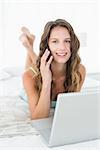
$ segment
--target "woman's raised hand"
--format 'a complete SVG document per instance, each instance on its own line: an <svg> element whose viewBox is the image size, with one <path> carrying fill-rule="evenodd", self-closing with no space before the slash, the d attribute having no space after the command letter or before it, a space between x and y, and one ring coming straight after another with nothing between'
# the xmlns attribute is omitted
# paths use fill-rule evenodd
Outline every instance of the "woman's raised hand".
<svg viewBox="0 0 100 150"><path fill-rule="evenodd" d="M48 85L48 83L51 84L52 78L52 74L50 68L51 63L53 59L53 58L52 54L47 62L47 59L50 54L50 52L47 48L46 50L42 57L41 58L40 71L41 71L42 79L44 85Z"/></svg>
<svg viewBox="0 0 100 150"><path fill-rule="evenodd" d="M35 36L31 34L29 30L27 29L29 28L23 27L21 29L22 33L20 37L19 38L24 46L24 47L28 49L33 50L33 45L35 38Z"/></svg>

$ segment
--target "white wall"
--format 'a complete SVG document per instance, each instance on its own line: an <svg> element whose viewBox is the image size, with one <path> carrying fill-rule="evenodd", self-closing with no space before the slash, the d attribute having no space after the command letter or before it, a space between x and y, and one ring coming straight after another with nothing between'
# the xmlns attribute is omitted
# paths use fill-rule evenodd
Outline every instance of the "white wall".
<svg viewBox="0 0 100 150"><path fill-rule="evenodd" d="M82 63L86 66L87 72L100 72L100 63L99 58L100 54L97 36L97 31L98 33L97 27L99 23L98 21L97 23L97 7L96 0L72 0L66 1L58 0L49 0L45 1L41 0L42 1L28 0L7 0L3 1L1 3L0 1L1 13L1 17L0 15L1 20L0 29L0 42L1 40L0 49L0 69L1 67L10 66L21 66L25 64L26 51L19 41L19 37L21 33L20 29L23 25L27 27L35 34L36 38L34 45L37 54L38 52L38 47L40 39L41 34L44 26L47 21L52 20L59 18L63 18L70 22L79 38L81 42L80 55L82 59Z"/></svg>

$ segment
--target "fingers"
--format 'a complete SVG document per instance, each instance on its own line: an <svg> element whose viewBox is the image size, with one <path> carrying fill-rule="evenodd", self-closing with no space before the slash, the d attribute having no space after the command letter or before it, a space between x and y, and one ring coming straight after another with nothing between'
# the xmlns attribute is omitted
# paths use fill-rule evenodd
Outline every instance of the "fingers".
<svg viewBox="0 0 100 150"><path fill-rule="evenodd" d="M53 59L53 56L50 56L50 58L47 63L47 64L48 69Z"/></svg>
<svg viewBox="0 0 100 150"><path fill-rule="evenodd" d="M49 52L47 48L46 50L41 58L41 62L45 65L46 63L46 61L50 53L50 50Z"/></svg>
<svg viewBox="0 0 100 150"><path fill-rule="evenodd" d="M47 65L48 69L53 59L53 58L52 54L47 62L47 60L48 56L49 58L50 52L47 48L41 59L41 67L46 67Z"/></svg>

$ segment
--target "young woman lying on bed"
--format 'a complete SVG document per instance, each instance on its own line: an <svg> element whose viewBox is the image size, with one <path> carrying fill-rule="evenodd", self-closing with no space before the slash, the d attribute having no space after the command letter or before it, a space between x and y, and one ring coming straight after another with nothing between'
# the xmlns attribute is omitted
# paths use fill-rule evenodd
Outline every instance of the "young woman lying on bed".
<svg viewBox="0 0 100 150"><path fill-rule="evenodd" d="M30 33L28 29L24 27L22 29L22 36L21 34L20 39L27 50L26 70L23 75L23 83L29 106L31 114L31 118L34 119L44 118L49 116L50 108L55 106L58 94L61 93L75 92L80 91L85 78L86 71L84 66L81 63L81 61L78 53L80 45L80 43L71 25L65 20L61 19L58 19L54 21L50 21L45 25L43 33L41 37L39 52L39 55L37 56L34 51L33 46L35 38L35 36L31 34Z"/></svg>

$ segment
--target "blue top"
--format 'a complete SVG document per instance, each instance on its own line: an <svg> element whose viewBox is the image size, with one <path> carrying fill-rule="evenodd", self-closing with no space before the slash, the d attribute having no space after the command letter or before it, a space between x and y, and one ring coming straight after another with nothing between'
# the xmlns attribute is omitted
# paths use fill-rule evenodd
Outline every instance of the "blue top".
<svg viewBox="0 0 100 150"><path fill-rule="evenodd" d="M24 89L22 89L19 96L26 102L28 102L28 98ZM51 103L51 108L55 108L56 106L56 100L52 100Z"/></svg>

